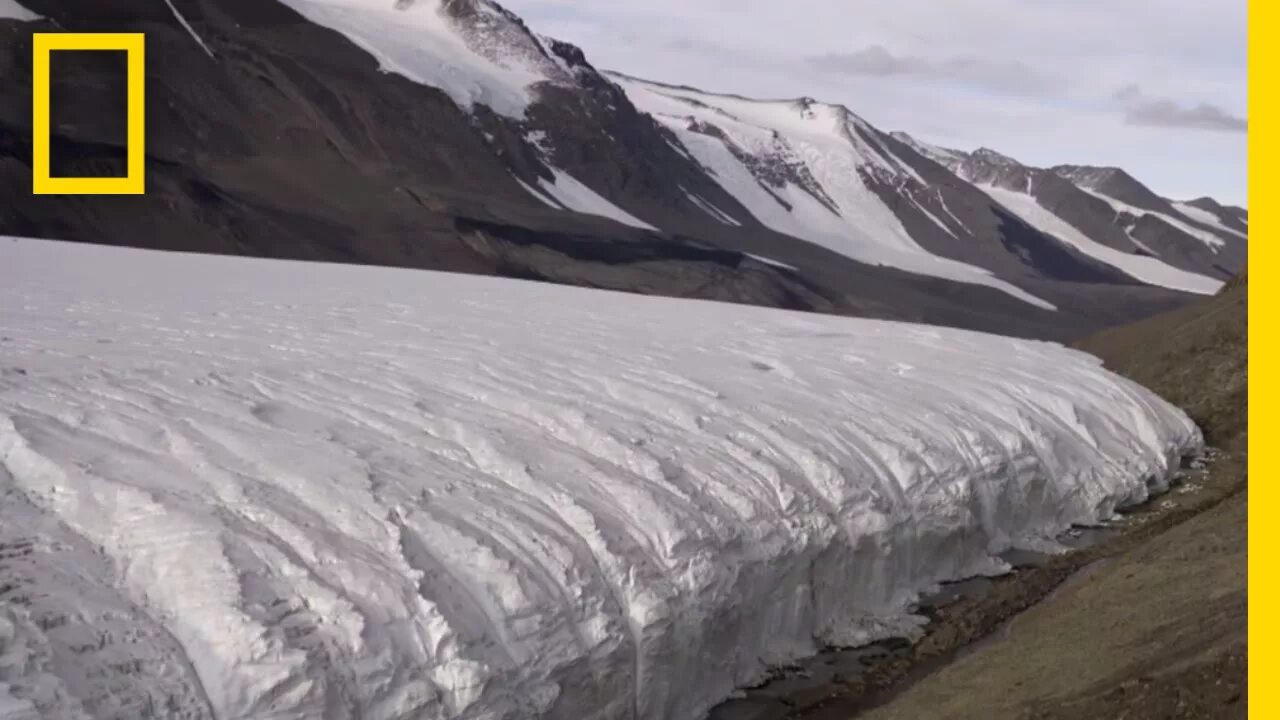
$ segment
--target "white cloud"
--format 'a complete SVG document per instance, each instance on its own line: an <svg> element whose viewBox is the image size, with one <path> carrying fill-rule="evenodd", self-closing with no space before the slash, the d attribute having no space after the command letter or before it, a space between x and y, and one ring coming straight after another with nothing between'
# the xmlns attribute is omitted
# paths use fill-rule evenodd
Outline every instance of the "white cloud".
<svg viewBox="0 0 1280 720"><path fill-rule="evenodd" d="M1164 0L1156 5L1105 0L721 0L503 0L537 30L581 45L595 65L714 90L769 97L811 96L845 104L884 129L902 129L961 146L989 145L1026 161L1047 165L1065 162L1123 165L1162 193L1178 196L1212 194L1228 202L1244 203L1246 192L1246 134L1203 131L1204 126L1246 117L1247 7L1246 0ZM1161 107L1117 103L1114 89L1130 85L1141 86L1145 98L1167 102ZM820 59L834 60L830 67L814 70Z"/></svg>

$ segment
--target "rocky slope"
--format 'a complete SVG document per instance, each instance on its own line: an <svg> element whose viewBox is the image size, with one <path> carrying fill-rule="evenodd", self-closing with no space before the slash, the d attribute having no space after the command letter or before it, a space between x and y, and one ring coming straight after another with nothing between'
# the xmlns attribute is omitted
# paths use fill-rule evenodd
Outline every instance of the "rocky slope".
<svg viewBox="0 0 1280 720"><path fill-rule="evenodd" d="M896 137L970 182L1035 227L1061 239L1094 258L1144 282L1201 293L1211 293L1243 267L1247 253L1247 213L1241 208L1224 208L1208 198L1186 204L1160 197L1121 168L1064 165L1049 169L1028 166L985 147L971 153L928 145L899 132Z"/></svg>
<svg viewBox="0 0 1280 720"><path fill-rule="evenodd" d="M431 268L874 317L912 320L1061 339L1179 305L1193 292L1212 292L1243 257L1248 216L1208 201L1134 205L1132 196L1046 170L1033 198L1058 219L1049 223L983 185L1008 189L1012 180L982 174L983 152L940 157L909 137L883 133L846 108L807 99L756 102L599 72L577 47L539 35L513 14L489 0L134 0L21 0L0 13L0 233L185 250ZM60 30L148 33L148 195L107 199L30 196L31 32ZM54 163L60 175L109 175L123 172L123 78L117 58L60 58L54 63Z"/></svg>

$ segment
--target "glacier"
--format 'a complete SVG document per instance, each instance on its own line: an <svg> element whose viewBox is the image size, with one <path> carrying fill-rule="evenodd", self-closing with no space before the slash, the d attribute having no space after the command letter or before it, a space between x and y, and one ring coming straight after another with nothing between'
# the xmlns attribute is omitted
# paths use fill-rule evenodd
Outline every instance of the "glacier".
<svg viewBox="0 0 1280 720"><path fill-rule="evenodd" d="M169 253L0 238L0 713L9 717L132 718L693 720L774 665L813 654L825 644L859 644L912 630L911 603L939 582L1007 570L996 556L1011 547L1046 548L1070 524L1098 522L1168 486L1182 457L1202 449L1202 434L1184 414L1086 355L1057 345L937 328L440 273Z"/></svg>

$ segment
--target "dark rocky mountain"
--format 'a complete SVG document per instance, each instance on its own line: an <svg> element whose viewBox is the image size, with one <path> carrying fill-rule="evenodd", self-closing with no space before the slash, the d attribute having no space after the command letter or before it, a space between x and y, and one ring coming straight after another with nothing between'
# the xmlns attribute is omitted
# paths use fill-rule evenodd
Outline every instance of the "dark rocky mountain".
<svg viewBox="0 0 1280 720"><path fill-rule="evenodd" d="M1100 244L1124 253L1150 256L1173 268L1225 282L1243 267L1247 254L1247 212L1242 209L1214 210L1215 202L1205 198L1209 205L1201 209L1193 203L1179 203L1158 195L1120 168L1064 165L1049 169L1030 167L986 147L970 153L927 145L900 134L900 138L967 180L981 186L997 188L1034 199L1035 204Z"/></svg>
<svg viewBox="0 0 1280 720"><path fill-rule="evenodd" d="M1027 169L994 152L951 152L878 130L847 109L810 100L758 101L662 85L598 71L577 47L538 35L516 16L489 0L173 0L18 0L36 18L0 18L0 233L180 250L379 264L501 275L616 289L951 325L1062 340L1179 305L1242 265L1248 214L1204 199L1185 204L1154 202L1110 181L1074 180L1067 171ZM58 31L147 33L147 194L139 197L31 196L31 34ZM53 156L60 175L122 175L125 80L116 61L54 63ZM1021 207L1010 207L983 186L1017 189L1034 176L1032 201L1099 244L1192 277L1138 276ZM1113 203L1132 204L1138 212L1117 212Z"/></svg>
<svg viewBox="0 0 1280 720"><path fill-rule="evenodd" d="M1227 228L1247 235L1248 225L1248 211L1244 208L1233 206L1225 206L1208 197L1202 197L1187 202L1182 209L1185 213L1188 207L1198 209L1206 212ZM1207 217L1202 216L1204 220L1212 221Z"/></svg>

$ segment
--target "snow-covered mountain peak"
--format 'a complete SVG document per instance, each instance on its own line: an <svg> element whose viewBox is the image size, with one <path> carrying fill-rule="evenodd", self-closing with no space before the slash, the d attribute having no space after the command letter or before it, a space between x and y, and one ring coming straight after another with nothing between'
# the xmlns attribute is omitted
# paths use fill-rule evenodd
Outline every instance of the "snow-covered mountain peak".
<svg viewBox="0 0 1280 720"><path fill-rule="evenodd" d="M990 148L984 147L980 147L971 154L970 157L981 162L997 166L1010 168L1019 167L1024 167L1022 163L1011 157Z"/></svg>
<svg viewBox="0 0 1280 720"><path fill-rule="evenodd" d="M552 44L559 42L534 33L521 18L493 0L443 0L439 11L451 20L454 26L467 40L471 48L497 64L507 67L523 67L541 75L545 81L571 82L572 71L566 65L566 59L552 52Z"/></svg>
<svg viewBox="0 0 1280 720"><path fill-rule="evenodd" d="M1124 203L1132 208L1123 208L1140 215L1144 212L1149 212L1169 216L1179 216L1179 211L1170 200L1159 195L1121 168L1074 165L1060 165L1051 170L1058 175L1066 179L1087 192Z"/></svg>
<svg viewBox="0 0 1280 720"><path fill-rule="evenodd" d="M384 70L445 91L463 108L481 104L506 117L521 118L535 97L535 86L543 82L570 83L574 80L572 64L563 56L570 52L554 53L547 41L532 32L520 18L492 0L281 0L313 22L337 30L378 59Z"/></svg>
<svg viewBox="0 0 1280 720"><path fill-rule="evenodd" d="M1137 181L1119 168L1111 167L1076 165L1060 165L1052 168L1053 172L1083 188L1090 189L1096 189L1113 180Z"/></svg>
<svg viewBox="0 0 1280 720"><path fill-rule="evenodd" d="M1227 208L1215 199L1208 196L1204 196L1187 201L1186 204L1208 210L1222 210Z"/></svg>
<svg viewBox="0 0 1280 720"><path fill-rule="evenodd" d="M816 119L829 120L835 122L862 122L848 107L841 104L824 102L805 95L792 102L805 119Z"/></svg>
<svg viewBox="0 0 1280 720"><path fill-rule="evenodd" d="M903 131L892 131L889 136L911 148L921 155L950 169L954 169L961 163L969 157L969 153L952 148L944 147L923 141Z"/></svg>
<svg viewBox="0 0 1280 720"><path fill-rule="evenodd" d="M834 117L837 113L831 112L829 108L825 108L816 100L809 97L802 97L795 100L792 104L801 117L807 120L813 120L818 118L819 114L825 115L829 117Z"/></svg>
<svg viewBox="0 0 1280 720"><path fill-rule="evenodd" d="M692 156L713 172L721 186L770 229L806 240L867 263L894 267L914 273L996 287L1040 308L1052 308L1050 304L992 276L988 271L933 254L920 246L886 199L928 184L887 136L843 106L804 97L787 100L759 100L649 81L613 72L610 77L622 87L636 107L651 114L673 132ZM933 227L951 233L937 215L921 210Z"/></svg>

